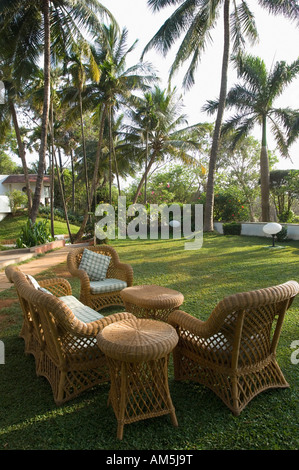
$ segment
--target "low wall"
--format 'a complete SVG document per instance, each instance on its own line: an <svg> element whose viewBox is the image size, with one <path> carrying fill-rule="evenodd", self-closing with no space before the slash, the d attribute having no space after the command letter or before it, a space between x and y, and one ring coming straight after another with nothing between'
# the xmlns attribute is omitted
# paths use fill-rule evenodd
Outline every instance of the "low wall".
<svg viewBox="0 0 299 470"><path fill-rule="evenodd" d="M245 223L241 223L241 235L266 237L271 238L271 235L266 234L263 230L263 227L268 223L262 222L247 222ZM287 238L293 240L299 240L299 224L284 224L282 223L279 225L287 227ZM214 222L214 230L219 233L223 234L223 224L220 222Z"/></svg>
<svg viewBox="0 0 299 470"><path fill-rule="evenodd" d="M51 250L65 246L65 240L55 240L55 241L47 243L48 244L33 246L35 247L30 248L30 252L33 252L37 254L41 254Z"/></svg>

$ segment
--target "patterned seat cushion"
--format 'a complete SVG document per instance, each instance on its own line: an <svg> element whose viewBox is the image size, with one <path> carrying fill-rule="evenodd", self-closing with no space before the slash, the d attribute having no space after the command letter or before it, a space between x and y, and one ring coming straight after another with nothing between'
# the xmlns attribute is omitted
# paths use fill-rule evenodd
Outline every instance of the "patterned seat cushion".
<svg viewBox="0 0 299 470"><path fill-rule="evenodd" d="M98 281L90 282L90 289L92 294L105 293L117 291L121 290L127 287L127 283L124 281L118 279L108 278L101 281Z"/></svg>
<svg viewBox="0 0 299 470"><path fill-rule="evenodd" d="M100 314L91 308L83 304L77 299L73 296L71 295L67 296L62 296L58 298L68 306L75 316L77 318L81 321L85 323L88 323L103 318L103 315Z"/></svg>
<svg viewBox="0 0 299 470"><path fill-rule="evenodd" d="M85 270L89 277L90 281L99 281L105 279L110 262L111 258L108 256L100 254L88 249L84 249L79 268Z"/></svg>

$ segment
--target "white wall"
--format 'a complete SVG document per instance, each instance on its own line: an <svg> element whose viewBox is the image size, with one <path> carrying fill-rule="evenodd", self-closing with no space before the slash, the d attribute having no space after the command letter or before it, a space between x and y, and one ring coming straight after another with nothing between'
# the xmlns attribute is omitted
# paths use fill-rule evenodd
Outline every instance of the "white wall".
<svg viewBox="0 0 299 470"><path fill-rule="evenodd" d="M0 175L0 195L5 195L6 193L15 189L20 191L24 188L25 184L26 183L1 184L9 175ZM46 204L45 203L44 184L42 182L41 193L40 201L42 204ZM35 184L30 183L30 187L32 191L33 195L35 191Z"/></svg>
<svg viewBox="0 0 299 470"><path fill-rule="evenodd" d="M2 185L2 181L6 179L8 175L0 175L0 195L2 195L6 193L7 192L7 188L6 185Z"/></svg>
<svg viewBox="0 0 299 470"><path fill-rule="evenodd" d="M268 235L263 232L263 227L267 223L253 223L247 222L249 223L241 223L241 235L266 237L271 238L271 235ZM299 240L299 224L279 224L287 227L287 238L294 240ZM214 222L214 229L219 233L223 234L223 224L220 222Z"/></svg>

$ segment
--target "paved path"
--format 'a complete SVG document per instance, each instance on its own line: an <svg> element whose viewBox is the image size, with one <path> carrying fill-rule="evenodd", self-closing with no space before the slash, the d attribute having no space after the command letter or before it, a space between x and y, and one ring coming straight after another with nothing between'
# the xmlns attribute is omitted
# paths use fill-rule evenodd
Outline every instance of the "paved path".
<svg viewBox="0 0 299 470"><path fill-rule="evenodd" d="M18 266L21 271L27 274L35 275L41 272L66 261L67 256L69 251L80 246L88 246L89 243L84 244L80 243L81 244L65 245L64 247L57 250L45 253L45 255L37 258L33 258L32 261L22 264ZM5 270L1 264L1 256L0 258L0 292L4 290L9 289L12 285L8 280L5 274ZM14 262L17 263L25 260L24 255L25 254L19 253L17 257L15 257Z"/></svg>

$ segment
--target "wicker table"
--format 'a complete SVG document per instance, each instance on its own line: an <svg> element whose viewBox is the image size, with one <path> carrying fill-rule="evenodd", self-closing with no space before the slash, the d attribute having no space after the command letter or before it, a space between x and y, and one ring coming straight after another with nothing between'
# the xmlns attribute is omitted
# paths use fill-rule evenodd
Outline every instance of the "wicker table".
<svg viewBox="0 0 299 470"><path fill-rule="evenodd" d="M105 327L97 336L98 347L105 353L110 370L111 384L109 395L109 402L112 406L118 422L117 437L122 440L124 425L144 419L170 414L173 425L178 425L168 386L168 362L170 353L178 342L178 337L174 328L167 323L146 319L133 318L116 322Z"/></svg>
<svg viewBox="0 0 299 470"><path fill-rule="evenodd" d="M184 300L183 294L175 290L155 285L141 285L139 286L134 286L123 289L120 294L125 306L125 310L140 318L150 318L155 320L159 320L167 322L168 316L172 311L179 308L182 304Z"/></svg>

